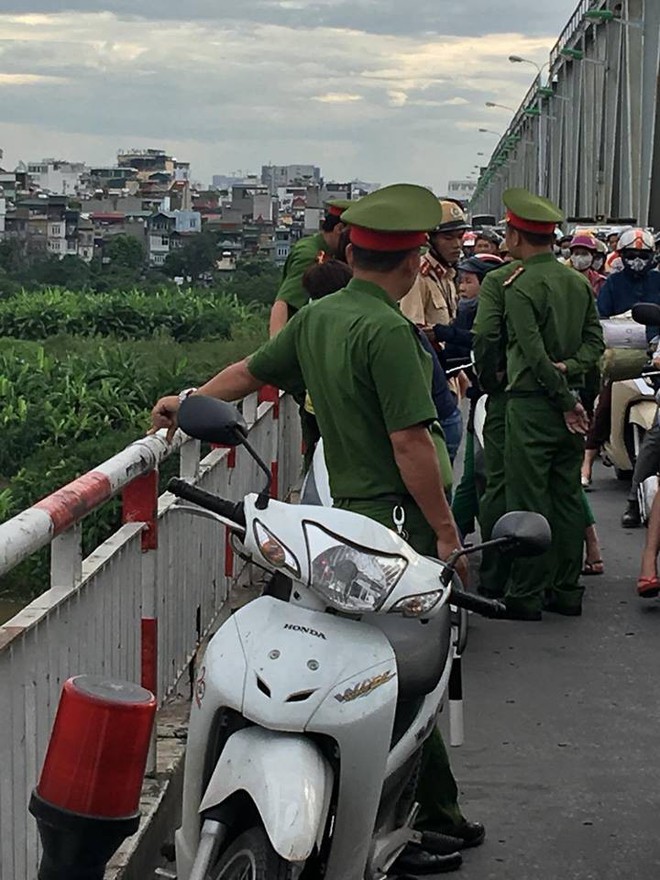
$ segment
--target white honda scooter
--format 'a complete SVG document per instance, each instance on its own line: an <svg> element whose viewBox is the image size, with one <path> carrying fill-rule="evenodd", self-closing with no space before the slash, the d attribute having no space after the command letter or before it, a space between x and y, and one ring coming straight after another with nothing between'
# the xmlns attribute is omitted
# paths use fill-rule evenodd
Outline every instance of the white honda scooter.
<svg viewBox="0 0 660 880"><path fill-rule="evenodd" d="M612 398L610 435L603 448L603 463L614 468L616 477L621 480L630 480L645 434L653 427L657 412L654 386L641 376L647 348L645 329L634 317L634 313L627 313L621 316L601 321L610 369L614 369L619 357L624 356L624 368L627 363L625 358L633 354L641 359L633 377L614 381L612 385Z"/></svg>
<svg viewBox="0 0 660 880"><path fill-rule="evenodd" d="M269 498L270 473L246 440L247 428L235 406L197 395L182 403L178 423L187 434L203 440L245 447L269 477L268 487L238 503L223 500L177 478L170 483L171 492L200 507L184 506L186 511L217 520L240 537L246 557L291 583L285 595L263 595L234 614L212 638L199 671L191 714L185 767L182 824L176 835L177 878L183 880L382 880L409 841L418 840L413 829L417 811L414 794L423 745L433 729L447 687L452 661L449 603L497 618L503 606L462 592L453 582L457 558L478 548L457 551L447 564L421 557L393 531L365 517L332 508L280 503ZM551 542L548 523L537 514L511 513L498 523L491 543L523 556L545 552Z"/></svg>
<svg viewBox="0 0 660 880"><path fill-rule="evenodd" d="M644 525L648 525L654 501L660 485L660 462L657 462L657 472L644 480L638 487L638 499L641 521ZM655 425L660 418L660 372L653 365L653 346L651 346L649 363L642 374L642 379L654 395L656 406L654 417ZM660 307L651 303L641 303L633 307L632 314L634 320L639 324L654 327L660 327Z"/></svg>

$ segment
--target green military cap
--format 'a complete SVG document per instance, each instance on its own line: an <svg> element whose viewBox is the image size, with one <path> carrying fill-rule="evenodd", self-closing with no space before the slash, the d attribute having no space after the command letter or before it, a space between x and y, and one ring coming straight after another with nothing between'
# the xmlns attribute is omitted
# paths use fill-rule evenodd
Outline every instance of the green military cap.
<svg viewBox="0 0 660 880"><path fill-rule="evenodd" d="M507 209L506 221L516 229L533 233L548 234L554 233L557 224L563 222L565 218L560 210L548 199L534 194L523 188L512 188L504 192L503 201Z"/></svg>
<svg viewBox="0 0 660 880"><path fill-rule="evenodd" d="M363 197L342 214L342 221L351 226L351 242L355 245L369 250L386 251L396 251L411 250L426 243L426 233L437 226L442 220L442 208L433 193L424 187L408 184L397 184L383 188Z"/></svg>
<svg viewBox="0 0 660 880"><path fill-rule="evenodd" d="M325 202L325 213L331 216L341 217L345 210L357 202L347 199L333 199Z"/></svg>

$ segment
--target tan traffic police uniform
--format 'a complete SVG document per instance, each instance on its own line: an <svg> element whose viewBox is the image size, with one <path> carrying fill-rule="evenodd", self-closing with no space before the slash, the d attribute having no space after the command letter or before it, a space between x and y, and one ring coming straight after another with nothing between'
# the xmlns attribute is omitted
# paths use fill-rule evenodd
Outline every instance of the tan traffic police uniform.
<svg viewBox="0 0 660 880"><path fill-rule="evenodd" d="M458 299L457 274L455 267L446 265L434 251L432 245L427 254L422 258L420 272L416 281L410 292L401 300L400 307L403 314L415 324L424 326L447 325L455 318ZM442 221L431 234L431 240L434 233L464 230L470 228L464 213L456 203L443 199L440 203L442 211Z"/></svg>

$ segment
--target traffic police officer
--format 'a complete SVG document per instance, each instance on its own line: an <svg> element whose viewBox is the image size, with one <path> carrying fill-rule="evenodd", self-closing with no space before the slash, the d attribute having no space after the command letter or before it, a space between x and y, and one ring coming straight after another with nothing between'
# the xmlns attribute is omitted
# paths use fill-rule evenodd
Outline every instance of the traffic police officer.
<svg viewBox="0 0 660 880"><path fill-rule="evenodd" d="M507 342L507 385L505 459L507 509L531 510L546 515L553 532L552 549L540 558L513 561L505 598L510 618L536 621L542 617L542 608L566 615L580 615L583 589L579 584L585 519L580 481L580 468L587 425L586 413L577 396L584 386L586 373L597 364L605 348L590 284L582 276L558 262L553 255L555 225L563 220L562 214L550 201L521 189L509 189L503 197L507 210L507 243L511 254L522 262L504 283Z"/></svg>
<svg viewBox="0 0 660 880"><path fill-rule="evenodd" d="M274 336L282 329L293 314L304 306L309 300L309 296L305 290L302 281L305 271L316 262L322 262L326 257L335 255L338 251L342 234L345 228L341 218L343 211L354 203L350 200L336 199L326 203L325 216L319 232L314 235L303 238L293 246L284 266L282 281L271 311L270 322L270 337Z"/></svg>
<svg viewBox="0 0 660 880"><path fill-rule="evenodd" d="M351 243L346 251L354 276L346 288L300 310L280 333L243 362L230 366L199 389L199 393L234 401L268 383L294 393L309 390L324 443L331 490L336 506L368 516L387 526L405 529L408 541L419 553L447 558L461 542L444 491L451 482L451 470L443 437L434 431L436 413L431 394L432 362L420 343L415 329L399 310L398 302L410 289L419 271L419 249L426 240L426 231L437 227L443 215L436 199L426 188L404 184L387 187L361 199L342 215L351 228ZM457 846L476 846L484 839L483 825L466 822L457 803L458 792L442 739L436 730L427 745L418 796L422 806L425 827L453 836ZM444 857L412 852L401 867L414 873L431 873L460 865L460 856ZM175 429L179 397L166 397L157 403L152 414L153 427ZM460 576L468 575L464 565Z"/></svg>
<svg viewBox="0 0 660 880"><path fill-rule="evenodd" d="M464 235L470 226L462 209L455 201L443 200L439 203L442 211L441 221L429 235L430 250L422 258L419 275L410 291L401 301L401 312L415 324L430 327L440 324L448 324L455 318L458 299L457 275L456 266L460 260Z"/></svg>

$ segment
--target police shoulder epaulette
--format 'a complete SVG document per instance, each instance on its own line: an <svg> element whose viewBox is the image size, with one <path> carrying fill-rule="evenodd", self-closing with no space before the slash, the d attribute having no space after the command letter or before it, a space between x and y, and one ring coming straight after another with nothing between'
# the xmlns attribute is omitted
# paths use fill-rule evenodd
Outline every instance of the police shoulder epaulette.
<svg viewBox="0 0 660 880"><path fill-rule="evenodd" d="M420 274L425 277L429 275L431 271L432 267L428 261L423 259L421 265L420 270Z"/></svg>
<svg viewBox="0 0 660 880"><path fill-rule="evenodd" d="M525 271L525 267L520 265L513 273L503 284L504 288L511 286Z"/></svg>

